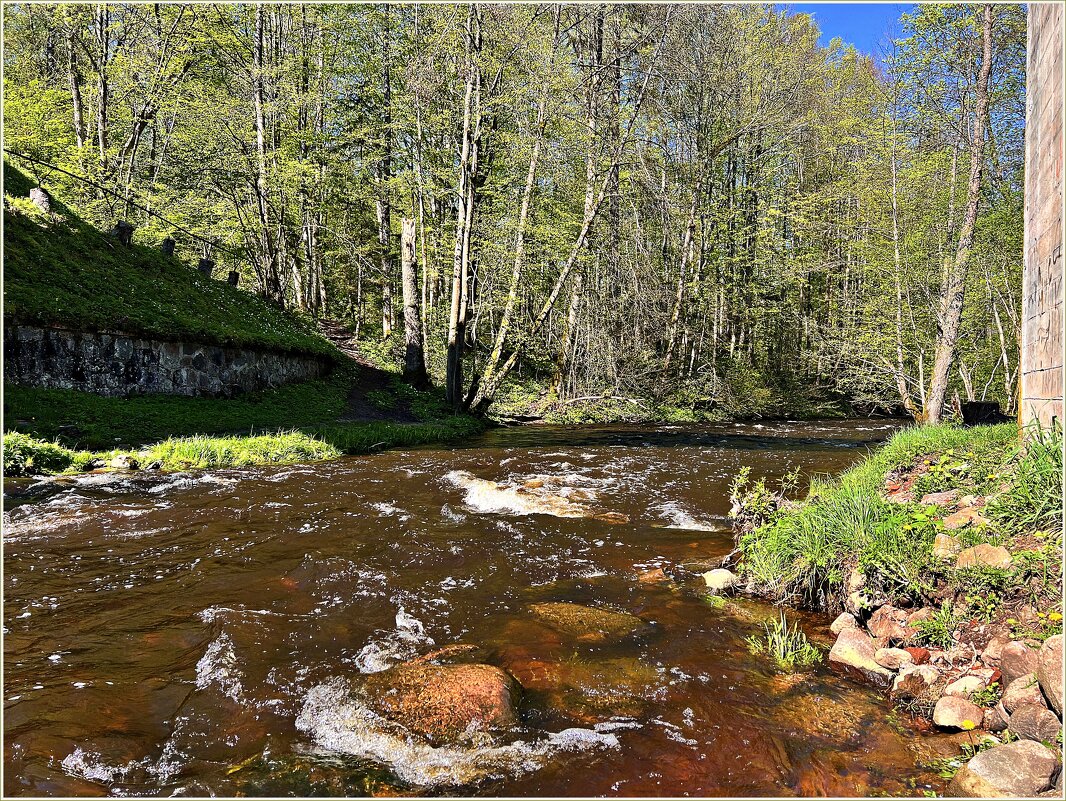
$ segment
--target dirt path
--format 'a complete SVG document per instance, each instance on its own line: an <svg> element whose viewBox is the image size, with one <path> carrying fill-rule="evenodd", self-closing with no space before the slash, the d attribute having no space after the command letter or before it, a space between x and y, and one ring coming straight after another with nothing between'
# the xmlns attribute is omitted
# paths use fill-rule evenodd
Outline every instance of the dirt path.
<svg viewBox="0 0 1066 801"><path fill-rule="evenodd" d="M418 422L418 418L412 414L406 401L401 398L395 398L396 402L394 408L384 409L370 401L367 396L370 392L395 395L393 384L395 375L370 364L356 347L354 335L350 328L335 320L318 320L318 328L321 334L328 339L350 360L354 375L348 394L346 407L338 418L338 422L386 420L397 422Z"/></svg>

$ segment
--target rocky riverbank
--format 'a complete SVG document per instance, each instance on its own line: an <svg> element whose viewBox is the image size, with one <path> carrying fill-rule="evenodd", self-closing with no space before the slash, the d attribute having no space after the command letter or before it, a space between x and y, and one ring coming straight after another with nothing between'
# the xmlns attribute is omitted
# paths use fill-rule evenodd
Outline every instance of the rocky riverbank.
<svg viewBox="0 0 1066 801"><path fill-rule="evenodd" d="M1062 750L1063 647L1061 602L1062 582L1062 439L1059 433L1035 435L1019 447L1013 427L968 430L946 427L906 431L832 484L815 486L803 504L787 500L788 480L777 492L744 476L734 485L734 511L739 534L736 573L721 568L704 576L713 592L735 589L787 603L840 612L830 625L835 641L827 657L832 670L883 689L897 708L932 730L968 733L960 755L939 760L937 767L952 780L946 794L965 797L1061 797L1063 793Z"/></svg>

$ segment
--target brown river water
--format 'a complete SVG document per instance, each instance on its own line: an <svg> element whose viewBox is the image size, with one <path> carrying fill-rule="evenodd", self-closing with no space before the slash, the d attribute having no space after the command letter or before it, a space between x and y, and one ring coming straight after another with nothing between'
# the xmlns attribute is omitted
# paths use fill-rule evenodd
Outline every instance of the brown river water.
<svg viewBox="0 0 1066 801"><path fill-rule="evenodd" d="M12 480L4 488L4 795L89 795L636 795L647 796L914 795L944 783L917 763L915 754L934 739L893 716L880 694L819 667L791 678L749 653L743 640L779 609L741 598L720 609L707 602L699 572L734 546L728 523L728 482L741 465L773 477L798 464L806 474L840 472L895 429L891 421L497 429L459 446L399 450L311 465L164 475L93 475L44 481ZM474 645L470 658L507 668L525 685L516 729L439 747L376 723L349 688L348 680L455 643ZM530 605L562 600L634 614L653 625L637 636L592 644L535 620ZM828 617L787 611L817 643L829 644Z"/></svg>

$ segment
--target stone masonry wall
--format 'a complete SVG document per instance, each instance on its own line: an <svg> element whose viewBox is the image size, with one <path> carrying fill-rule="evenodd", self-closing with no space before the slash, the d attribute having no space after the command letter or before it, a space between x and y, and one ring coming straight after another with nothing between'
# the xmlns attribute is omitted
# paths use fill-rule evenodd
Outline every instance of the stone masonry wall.
<svg viewBox="0 0 1066 801"><path fill-rule="evenodd" d="M1025 188L1025 242L1023 292L1021 423L1025 425L1035 420L1048 427L1054 418L1063 419L1063 161L1063 33L1064 7L1060 2L1029 3L1027 85Z"/></svg>
<svg viewBox="0 0 1066 801"><path fill-rule="evenodd" d="M121 333L95 333L29 326L6 326L4 340L4 379L14 384L48 388L72 389L119 397L152 393L192 396L226 397L318 377L326 373L330 365L324 358L276 353L251 349L145 339Z"/></svg>

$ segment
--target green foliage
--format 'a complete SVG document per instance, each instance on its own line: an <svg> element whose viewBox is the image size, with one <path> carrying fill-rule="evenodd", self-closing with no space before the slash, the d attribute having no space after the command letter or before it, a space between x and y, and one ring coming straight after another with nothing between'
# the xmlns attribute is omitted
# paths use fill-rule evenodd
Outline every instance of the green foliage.
<svg viewBox="0 0 1066 801"><path fill-rule="evenodd" d="M956 449L965 452L979 448L997 448L1006 455L1015 443L1016 427L1008 425L960 429L951 425L905 429L838 479L827 484L814 484L807 501L797 509L788 511L740 538L744 572L769 594L778 598L800 598L819 606L840 587L850 568L856 564L875 576L887 592L915 597L924 592L931 567L930 550L937 528L928 511L886 503L880 494L886 473L911 466L925 454Z"/></svg>
<svg viewBox="0 0 1066 801"><path fill-rule="evenodd" d="M147 449L143 457L148 461L160 461L164 470L175 470L238 467L263 464L307 462L334 458L340 455L340 451L332 445L296 431L247 437L218 437L196 436L167 439Z"/></svg>
<svg viewBox="0 0 1066 801"><path fill-rule="evenodd" d="M950 601L945 600L937 610L927 618L916 620L913 626L919 631L914 640L920 643L947 649L954 640L954 633L961 622Z"/></svg>
<svg viewBox="0 0 1066 801"><path fill-rule="evenodd" d="M992 707L999 701L1002 691L999 682L992 682L985 688L971 694L970 699L973 703L981 707L986 708Z"/></svg>
<svg viewBox="0 0 1066 801"><path fill-rule="evenodd" d="M19 476L62 472L72 468L76 469L88 462L91 457L89 453L70 450L57 443L43 441L18 432L7 432L3 438L3 468L5 476Z"/></svg>
<svg viewBox="0 0 1066 801"><path fill-rule="evenodd" d="M4 322L66 326L75 330L118 331L166 340L267 348L283 352L317 354L337 359L337 351L304 319L285 312L258 297L219 280L205 278L194 267L177 258L165 258L156 246L135 245L130 250L73 215L56 224L45 224L28 213L14 213L5 206L4 221ZM5 180L21 185L16 168L5 162ZM20 212L28 210L21 199L15 205Z"/></svg>
<svg viewBox="0 0 1066 801"><path fill-rule="evenodd" d="M805 634L796 626L790 625L783 612L780 617L765 622L763 636L749 636L746 640L748 647L752 654L770 656L781 669L790 670L798 666L807 666L817 663L821 658L821 653L818 648L809 642Z"/></svg>
<svg viewBox="0 0 1066 801"><path fill-rule="evenodd" d="M1039 529L1060 529L1063 504L1063 432L1060 425L1051 430L1032 429L1025 432L1025 437L1019 440L1006 462L1006 466L1013 469L1014 476L1005 491L997 495L989 505L987 512L999 526L1009 532Z"/></svg>

